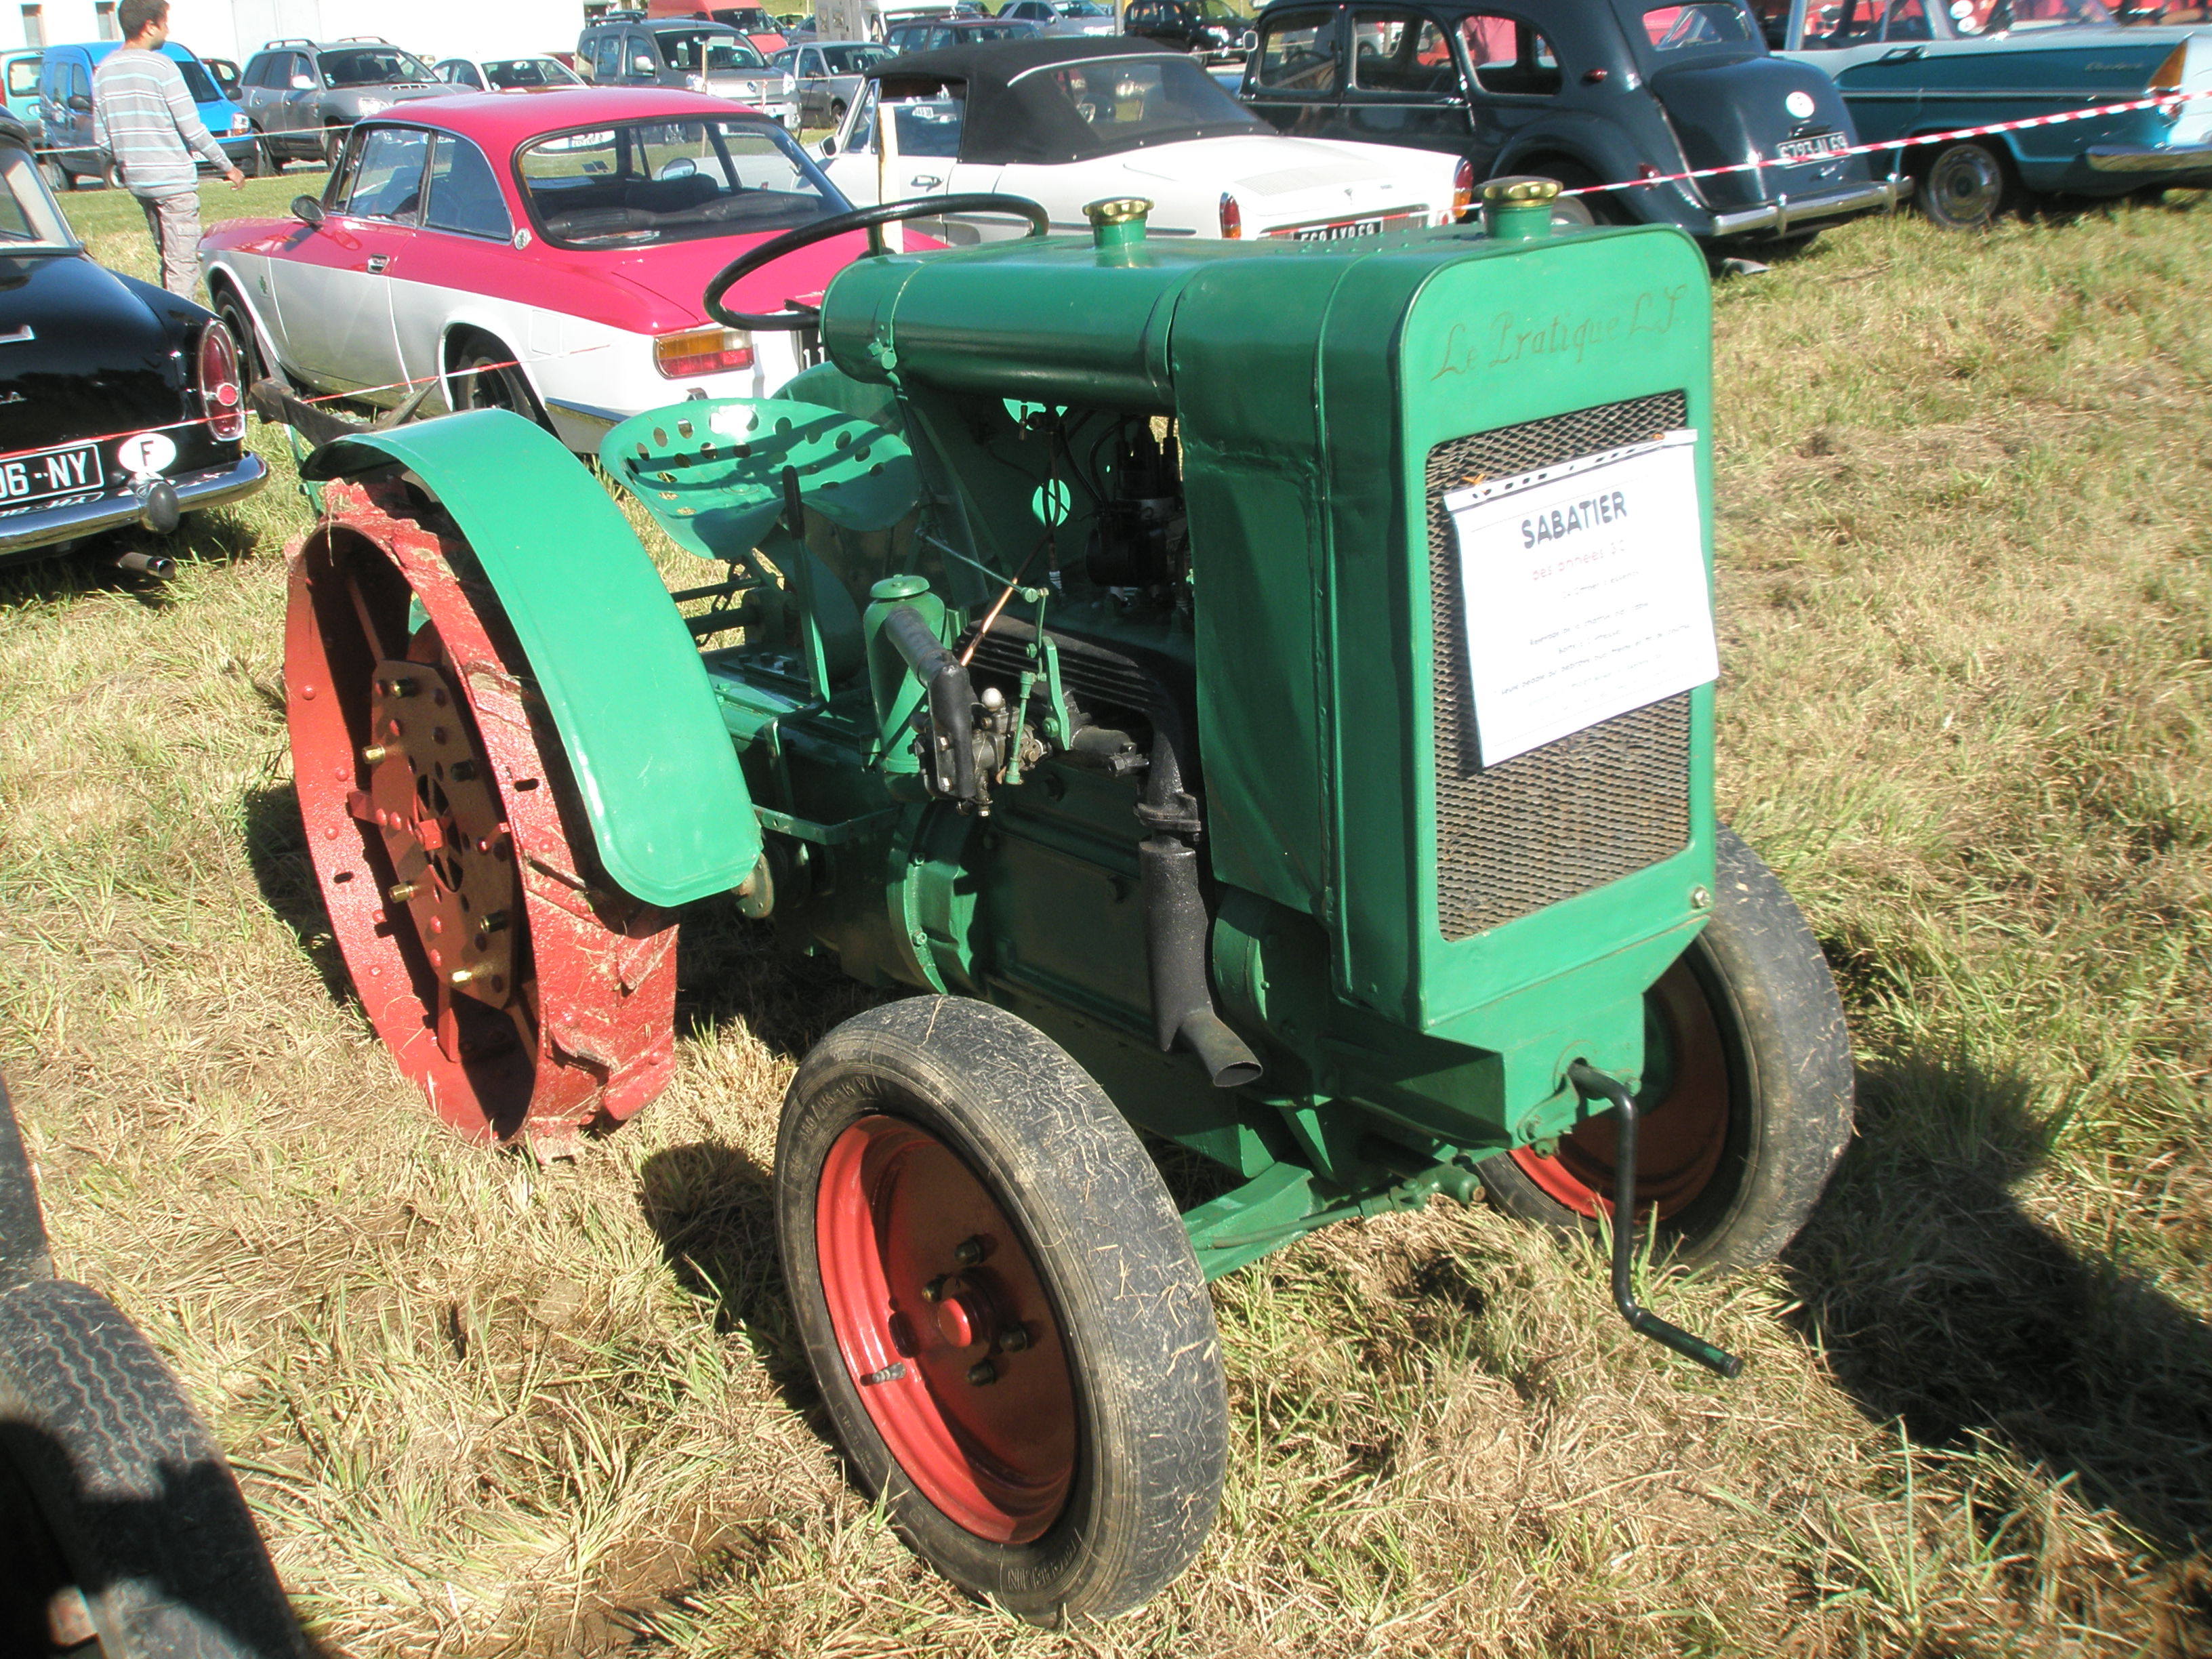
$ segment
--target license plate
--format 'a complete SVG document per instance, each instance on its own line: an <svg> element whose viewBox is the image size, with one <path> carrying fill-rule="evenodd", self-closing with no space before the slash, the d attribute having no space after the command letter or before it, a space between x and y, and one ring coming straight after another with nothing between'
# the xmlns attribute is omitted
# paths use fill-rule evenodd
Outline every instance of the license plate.
<svg viewBox="0 0 2212 1659"><path fill-rule="evenodd" d="M1850 147L1846 135L1838 131L1783 141L1778 146L1779 158L1785 161L1807 161L1844 151Z"/></svg>
<svg viewBox="0 0 2212 1659"><path fill-rule="evenodd" d="M102 488L105 476L97 445L81 443L0 461L0 505L15 506Z"/></svg>
<svg viewBox="0 0 2212 1659"><path fill-rule="evenodd" d="M1383 227L1384 219L1377 217L1297 228L1290 233L1294 240L1321 241L1340 240L1380 233Z"/></svg>

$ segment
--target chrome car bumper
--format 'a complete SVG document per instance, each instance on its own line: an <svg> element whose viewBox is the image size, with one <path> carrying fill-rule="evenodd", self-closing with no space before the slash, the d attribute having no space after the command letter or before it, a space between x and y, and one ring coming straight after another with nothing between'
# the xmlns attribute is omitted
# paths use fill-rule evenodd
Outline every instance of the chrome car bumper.
<svg viewBox="0 0 2212 1659"><path fill-rule="evenodd" d="M47 506L32 506L0 516L0 559L137 524L146 512L146 503L127 486L92 497ZM201 469L166 477L182 512L195 511L233 502L258 491L267 478L267 467L258 456L248 452L229 465Z"/></svg>
<svg viewBox="0 0 2212 1659"><path fill-rule="evenodd" d="M1804 222L1874 210L1893 210L1910 196L1914 182L1910 177L1894 176L1873 183L1802 198L1781 197L1776 202L1749 210L1713 214L1711 234L1716 237L1770 230L1780 236Z"/></svg>
<svg viewBox="0 0 2212 1659"><path fill-rule="evenodd" d="M2212 171L2212 143L2164 147L2119 145L2094 146L2083 152L2090 168L2103 173L2172 172L2179 174Z"/></svg>

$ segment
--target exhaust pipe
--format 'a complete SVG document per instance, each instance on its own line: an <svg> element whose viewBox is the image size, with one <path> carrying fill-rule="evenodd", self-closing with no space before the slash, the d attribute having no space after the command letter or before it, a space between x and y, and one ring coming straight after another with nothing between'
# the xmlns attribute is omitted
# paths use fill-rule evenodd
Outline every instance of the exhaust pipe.
<svg viewBox="0 0 2212 1659"><path fill-rule="evenodd" d="M167 556L130 550L115 555L112 562L115 567L131 573L147 575L165 580L173 577L175 571L174 561Z"/></svg>
<svg viewBox="0 0 2212 1659"><path fill-rule="evenodd" d="M1144 803L1137 809L1139 820L1153 833L1138 845L1156 1036L1161 1051L1169 1052L1179 1040L1199 1057L1216 1088L1239 1088L1257 1080L1264 1068L1246 1043L1220 1018L1212 1000L1207 973L1208 918L1200 885L1196 841L1201 828L1195 799L1182 790L1179 761L1163 720L1158 721Z"/></svg>

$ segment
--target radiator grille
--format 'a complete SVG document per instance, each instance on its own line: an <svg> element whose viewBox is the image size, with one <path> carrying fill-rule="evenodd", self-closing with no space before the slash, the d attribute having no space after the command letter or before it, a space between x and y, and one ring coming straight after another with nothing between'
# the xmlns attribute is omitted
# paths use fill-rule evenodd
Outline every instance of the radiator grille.
<svg viewBox="0 0 2212 1659"><path fill-rule="evenodd" d="M1682 850L1689 834L1689 696L1685 693L1626 714L1486 769L1478 760L1456 544L1443 495L1482 477L1504 477L1642 440L1687 423L1686 398L1674 392L1593 408L1451 441L1430 451L1426 476L1435 675L1433 708L1439 925L1446 939L1462 939L1641 869Z"/></svg>

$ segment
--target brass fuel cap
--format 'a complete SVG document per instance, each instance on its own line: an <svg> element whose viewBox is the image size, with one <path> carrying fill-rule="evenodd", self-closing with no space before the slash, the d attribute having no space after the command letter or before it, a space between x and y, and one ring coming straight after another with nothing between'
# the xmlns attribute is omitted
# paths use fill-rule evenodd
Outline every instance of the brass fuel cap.
<svg viewBox="0 0 2212 1659"><path fill-rule="evenodd" d="M1144 240L1146 233L1146 219L1154 204L1149 198L1133 197L1100 198L1085 204L1084 211L1092 228L1095 246L1102 252L1124 252Z"/></svg>
<svg viewBox="0 0 2212 1659"><path fill-rule="evenodd" d="M1155 204L1148 198L1132 197L1103 198L1086 204L1083 210L1093 228L1143 221Z"/></svg>
<svg viewBox="0 0 2212 1659"><path fill-rule="evenodd" d="M1485 234L1495 241L1530 242L1550 235L1553 206L1561 195L1562 185L1557 179L1533 175L1509 175L1492 179L1481 185L1478 192Z"/></svg>
<svg viewBox="0 0 2212 1659"><path fill-rule="evenodd" d="M1557 179L1533 175L1505 175L1487 180L1479 187L1479 198L1485 204L1499 205L1526 204L1551 202L1561 194L1562 186Z"/></svg>

